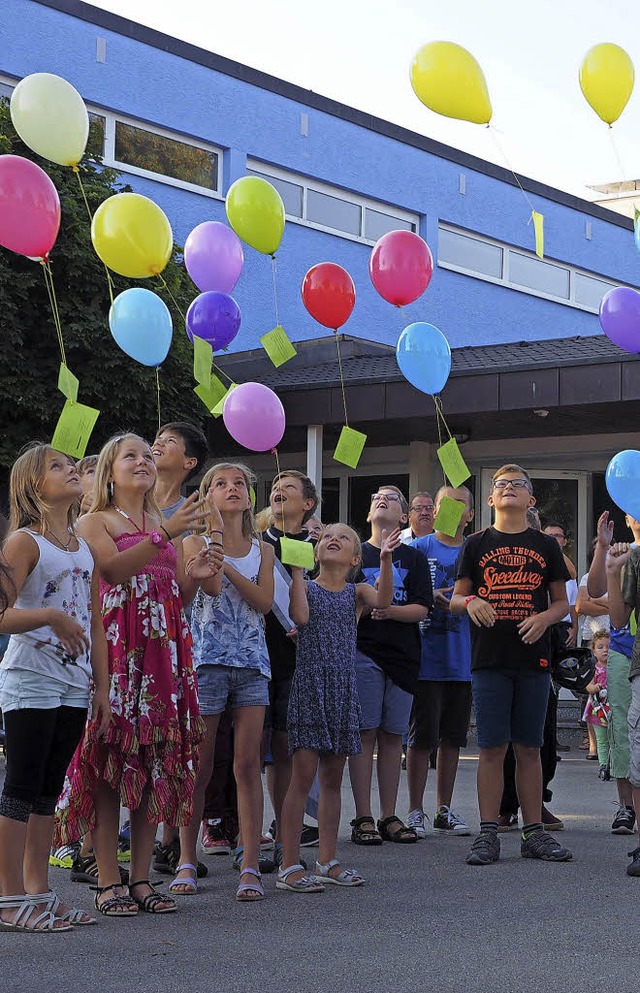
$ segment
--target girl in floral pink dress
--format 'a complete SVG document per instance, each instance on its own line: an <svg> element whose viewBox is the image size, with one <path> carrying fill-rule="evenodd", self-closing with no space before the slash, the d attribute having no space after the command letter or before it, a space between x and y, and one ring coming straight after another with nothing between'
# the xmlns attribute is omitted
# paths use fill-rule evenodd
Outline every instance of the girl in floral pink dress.
<svg viewBox="0 0 640 993"><path fill-rule="evenodd" d="M200 581L214 576L223 558L212 548L205 548L189 565L189 577L183 569L181 534L200 525L204 510L196 492L165 522L154 500L156 470L150 447L137 435L128 434L109 440L100 454L95 479L93 505L78 525L78 531L90 541L99 559L103 622L108 645L112 721L105 739L99 742L89 727L69 770L67 786L58 806L60 840L74 839L91 829L99 874L95 907L107 916L131 916L140 911L167 913L177 909L174 900L156 893L147 880L157 823L181 825L190 820L197 763L197 745L203 733L192 661L190 632L183 610L183 598L189 603ZM131 810L131 857L129 890L122 885L116 856L120 803Z"/></svg>

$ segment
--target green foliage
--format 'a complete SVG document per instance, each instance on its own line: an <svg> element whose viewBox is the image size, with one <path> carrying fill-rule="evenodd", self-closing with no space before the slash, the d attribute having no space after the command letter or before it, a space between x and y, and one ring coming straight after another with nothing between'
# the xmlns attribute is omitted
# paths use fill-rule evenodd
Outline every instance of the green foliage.
<svg viewBox="0 0 640 993"><path fill-rule="evenodd" d="M126 356L114 342L108 327L109 296L105 269L92 248L89 220L76 175L71 169L45 161L28 149L17 136L10 119L8 100L0 100L0 152L20 155L35 161L48 173L58 190L62 208L61 230L51 255L51 261L68 365L80 381L79 400L102 411L89 446L95 452L109 436L130 428L148 438L153 438L157 425L155 370L142 366ZM3 343L2 388L0 395L0 467L10 467L21 447L32 439L50 440L65 398L56 390L60 354L41 265L0 248L0 308ZM135 285L143 285L161 295L172 312L175 339L160 372L162 421L187 420L202 426L206 412L193 392L193 351L185 333L183 316L195 292L184 267L177 262L181 250L177 250L162 276L178 304L179 310L158 279L131 281L113 274L115 294ZM92 214L108 196L127 190L116 171L86 158L81 165L82 180Z"/></svg>

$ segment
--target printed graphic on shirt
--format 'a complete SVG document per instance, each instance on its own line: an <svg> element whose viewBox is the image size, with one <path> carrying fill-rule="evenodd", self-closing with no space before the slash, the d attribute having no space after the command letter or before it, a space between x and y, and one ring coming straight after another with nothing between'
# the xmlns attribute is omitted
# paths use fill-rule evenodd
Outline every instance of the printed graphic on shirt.
<svg viewBox="0 0 640 993"><path fill-rule="evenodd" d="M534 549L517 546L498 547L490 550L482 556L479 562L482 578L478 588L478 596L489 601L496 612L497 619L519 623L536 611L536 593L544 583L546 564L544 557Z"/></svg>
<svg viewBox="0 0 640 993"><path fill-rule="evenodd" d="M408 595L405 583L408 573L408 569L402 567L399 562L392 563L392 571L394 591L393 599L393 603L397 605L406 604ZM380 569L379 565L375 567L366 567L361 569L366 583L374 587L380 575Z"/></svg>

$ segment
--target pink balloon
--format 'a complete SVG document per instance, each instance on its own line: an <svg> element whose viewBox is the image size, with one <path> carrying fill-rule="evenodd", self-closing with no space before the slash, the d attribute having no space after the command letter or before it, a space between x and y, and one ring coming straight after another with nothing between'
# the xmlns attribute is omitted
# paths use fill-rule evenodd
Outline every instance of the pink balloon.
<svg viewBox="0 0 640 993"><path fill-rule="evenodd" d="M61 211L58 193L51 179L37 164L23 157L12 155L0 155L0 245L21 255L37 259L47 257L56 241L60 225Z"/></svg>
<svg viewBox="0 0 640 993"><path fill-rule="evenodd" d="M255 451L265 451L275 448L282 439L285 428L285 413L281 401L271 389L259 383L250 382L239 385L228 395L223 408L223 420L228 431L237 443L246 448Z"/></svg>
<svg viewBox="0 0 640 993"><path fill-rule="evenodd" d="M412 303L427 289L433 273L433 261L429 247L423 239L414 232L404 230L390 231L381 237L372 250L369 264L370 276L376 290L386 301L397 306L402 306Z"/></svg>

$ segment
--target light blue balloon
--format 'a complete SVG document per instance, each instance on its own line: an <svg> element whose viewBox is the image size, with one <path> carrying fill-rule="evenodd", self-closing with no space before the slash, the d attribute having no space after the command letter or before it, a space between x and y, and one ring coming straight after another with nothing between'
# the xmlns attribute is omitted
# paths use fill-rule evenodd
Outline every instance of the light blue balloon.
<svg viewBox="0 0 640 993"><path fill-rule="evenodd" d="M634 223L634 239L636 247L640 252L640 216L638 216Z"/></svg>
<svg viewBox="0 0 640 993"><path fill-rule="evenodd" d="M429 323L417 322L406 327L400 336L397 345L397 361L400 369L406 379L419 390L427 394L435 395L441 392L447 382L451 368L451 351L448 341L439 329Z"/></svg>
<svg viewBox="0 0 640 993"><path fill-rule="evenodd" d="M112 335L119 347L129 356L145 366L157 367L164 361L170 349L173 330L171 314L163 300L155 293L147 289L135 287L124 291L114 300L109 313L109 324Z"/></svg>
<svg viewBox="0 0 640 993"><path fill-rule="evenodd" d="M613 457L609 463L606 473L606 487L611 498L618 507L633 518L640 521L640 451L634 450L624 450Z"/></svg>

